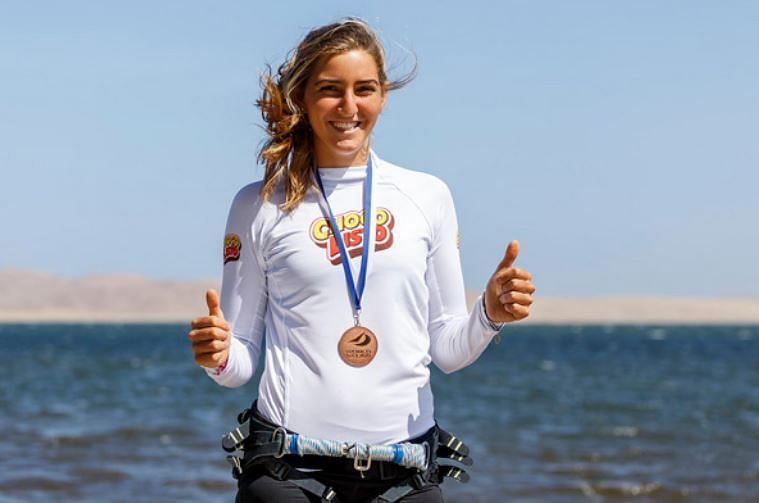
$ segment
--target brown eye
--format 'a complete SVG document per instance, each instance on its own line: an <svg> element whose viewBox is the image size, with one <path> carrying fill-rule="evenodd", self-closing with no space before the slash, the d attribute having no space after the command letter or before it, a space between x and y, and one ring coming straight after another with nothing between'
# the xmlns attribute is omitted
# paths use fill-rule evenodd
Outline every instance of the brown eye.
<svg viewBox="0 0 759 503"><path fill-rule="evenodd" d="M361 95L368 95L374 93L377 89L373 86L365 86L357 89L357 93Z"/></svg>

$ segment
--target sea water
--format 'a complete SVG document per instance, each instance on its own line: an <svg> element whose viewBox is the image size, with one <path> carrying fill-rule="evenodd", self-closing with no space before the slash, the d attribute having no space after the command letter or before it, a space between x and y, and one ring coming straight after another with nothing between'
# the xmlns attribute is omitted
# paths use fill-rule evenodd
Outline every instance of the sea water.
<svg viewBox="0 0 759 503"><path fill-rule="evenodd" d="M466 441L475 460L468 485L447 480L442 487L449 502L759 501L759 326L516 326L505 329L500 345L493 344L473 366L447 376L433 369L432 381L439 423ZM235 423L236 414L255 398L257 377L244 387L232 390L215 385L193 362L185 325L0 325L0 502L109 502L234 501L235 484L219 444L221 436Z"/></svg>

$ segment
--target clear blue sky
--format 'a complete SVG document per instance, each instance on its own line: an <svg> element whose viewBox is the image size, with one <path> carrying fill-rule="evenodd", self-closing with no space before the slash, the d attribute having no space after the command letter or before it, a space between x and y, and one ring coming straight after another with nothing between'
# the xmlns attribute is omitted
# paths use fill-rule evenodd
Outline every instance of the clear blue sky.
<svg viewBox="0 0 759 503"><path fill-rule="evenodd" d="M522 242L519 264L533 272L540 295L759 295L759 3L750 1L474 2L253 2L249 1L5 2L0 6L0 267L35 269L68 276L132 272L158 278L185 279L219 277L221 240L229 202L239 187L262 176L254 156L262 136L257 108L258 75L266 63L277 64L308 29L350 14L364 17L381 33L397 77L418 57L419 77L409 86L392 94L375 132L374 147L384 159L438 175L450 185L456 201L462 236L462 258L468 287L481 288L511 238Z"/></svg>

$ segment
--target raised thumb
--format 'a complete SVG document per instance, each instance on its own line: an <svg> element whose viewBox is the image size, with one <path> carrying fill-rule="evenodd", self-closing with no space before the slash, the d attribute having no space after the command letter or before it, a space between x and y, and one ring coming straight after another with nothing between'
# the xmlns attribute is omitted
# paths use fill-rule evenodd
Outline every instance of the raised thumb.
<svg viewBox="0 0 759 503"><path fill-rule="evenodd" d="M499 269L508 268L512 266L518 255L519 251L519 242L515 240L511 240L506 249L504 256L499 265Z"/></svg>
<svg viewBox="0 0 759 503"><path fill-rule="evenodd" d="M223 315L220 306L220 302L218 293L214 289L209 289L206 293L206 299L209 311L209 315L214 316L223 317Z"/></svg>

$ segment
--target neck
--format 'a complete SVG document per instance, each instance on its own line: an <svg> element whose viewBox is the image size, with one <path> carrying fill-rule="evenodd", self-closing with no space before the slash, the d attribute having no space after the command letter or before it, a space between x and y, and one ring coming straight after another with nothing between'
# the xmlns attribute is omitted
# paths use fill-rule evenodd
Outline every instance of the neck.
<svg viewBox="0 0 759 503"><path fill-rule="evenodd" d="M358 166L363 166L368 163L369 147L367 144L354 154L343 156L336 156L330 152L325 152L316 145L314 150L314 154L316 165L320 168L342 168Z"/></svg>

